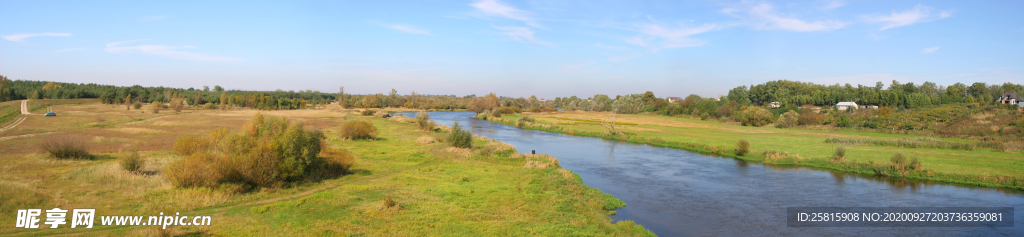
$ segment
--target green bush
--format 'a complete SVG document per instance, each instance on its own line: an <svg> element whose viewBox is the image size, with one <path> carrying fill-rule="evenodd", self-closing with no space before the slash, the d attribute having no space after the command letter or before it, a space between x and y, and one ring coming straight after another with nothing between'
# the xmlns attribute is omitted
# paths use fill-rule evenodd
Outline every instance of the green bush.
<svg viewBox="0 0 1024 237"><path fill-rule="evenodd" d="M429 119L430 115L426 112L418 112L416 116L416 120L419 127L421 129L429 131L432 131L435 125L434 122Z"/></svg>
<svg viewBox="0 0 1024 237"><path fill-rule="evenodd" d="M59 134L61 135L48 136L41 145L43 151L52 157L60 159L92 159L95 157L87 151L86 139L78 136L65 134Z"/></svg>
<svg viewBox="0 0 1024 237"><path fill-rule="evenodd" d="M834 163L840 163L844 161L845 161L846 152L846 148L843 146L841 146L836 148L832 157L831 156L831 161Z"/></svg>
<svg viewBox="0 0 1024 237"><path fill-rule="evenodd" d="M215 107L216 106L212 103L208 103L204 104L202 108L205 109L214 109Z"/></svg>
<svg viewBox="0 0 1024 237"><path fill-rule="evenodd" d="M225 129L219 129L204 137L187 137L178 139L174 147L179 154L187 154L184 158L169 165L165 173L175 187L213 187L226 183L236 183L250 188L279 186L282 182L297 181L323 173L331 159L325 160L319 156L325 145L323 133L317 130L307 130L300 124L287 122L284 118L255 114L253 119L242 126L239 132L230 132Z"/></svg>
<svg viewBox="0 0 1024 237"><path fill-rule="evenodd" d="M890 159L892 164L896 166L901 167L905 166L907 163L907 158L904 154L900 153L896 153Z"/></svg>
<svg viewBox="0 0 1024 237"><path fill-rule="evenodd" d="M750 150L750 142L746 140L739 140L737 143L737 147L735 151L737 155L742 156L748 154Z"/></svg>
<svg viewBox="0 0 1024 237"><path fill-rule="evenodd" d="M517 107L497 107L491 110L493 111L497 111L501 114L505 115L507 114L511 114L520 113L520 109Z"/></svg>
<svg viewBox="0 0 1024 237"><path fill-rule="evenodd" d="M374 139L377 133L375 126L371 123L367 121L350 121L342 125L341 130L341 136L345 138L354 140L363 139Z"/></svg>
<svg viewBox="0 0 1024 237"><path fill-rule="evenodd" d="M778 128L788 128L795 127L798 123L799 118L800 116L797 112L793 110L789 110L789 111L782 114L778 120L775 125Z"/></svg>
<svg viewBox="0 0 1024 237"><path fill-rule="evenodd" d="M374 111L370 110L363 110L362 112L361 110L361 115L366 116L370 116L374 115Z"/></svg>
<svg viewBox="0 0 1024 237"><path fill-rule="evenodd" d="M839 116L837 123L836 123L838 127L850 127L852 123L850 117L845 114L843 114Z"/></svg>
<svg viewBox="0 0 1024 237"><path fill-rule="evenodd" d="M456 121L449 131L447 138L447 142L451 145L455 147L462 148L472 148L472 136L469 130L464 128Z"/></svg>
<svg viewBox="0 0 1024 237"><path fill-rule="evenodd" d="M133 152L128 155L122 158L119 163L122 168L127 171L135 173L139 171L143 168L145 164L145 160L141 159L138 152Z"/></svg>
<svg viewBox="0 0 1024 237"><path fill-rule="evenodd" d="M132 107L137 110L141 108L142 104L138 102L134 102L136 103L133 103Z"/></svg>
<svg viewBox="0 0 1024 237"><path fill-rule="evenodd" d="M744 110L743 115L742 123L747 126L761 127L771 123L773 115L767 110L759 107L753 106L749 106Z"/></svg>

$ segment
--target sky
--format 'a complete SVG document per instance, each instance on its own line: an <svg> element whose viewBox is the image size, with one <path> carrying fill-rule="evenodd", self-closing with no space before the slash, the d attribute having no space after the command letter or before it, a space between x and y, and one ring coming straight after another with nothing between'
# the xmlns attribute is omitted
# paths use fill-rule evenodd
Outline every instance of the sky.
<svg viewBox="0 0 1024 237"><path fill-rule="evenodd" d="M230 90L314 90L334 93L343 85L347 94L387 93L393 88L402 94L482 95L493 92L501 96L547 98L601 94L618 95L652 92L658 97L696 95L714 97L736 87L783 79L826 84L867 85L931 81L943 86L955 83L1024 83L1024 1L865 1L837 0L787 1L520 1L503 0L334 1L0 1L0 74L12 79L186 88L219 85Z"/></svg>

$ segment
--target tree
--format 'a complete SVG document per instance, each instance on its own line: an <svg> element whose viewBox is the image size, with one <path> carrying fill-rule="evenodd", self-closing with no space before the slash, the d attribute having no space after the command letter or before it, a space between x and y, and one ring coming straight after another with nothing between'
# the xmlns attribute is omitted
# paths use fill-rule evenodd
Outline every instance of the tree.
<svg viewBox="0 0 1024 237"><path fill-rule="evenodd" d="M224 88L218 85L215 85L214 90L218 92L223 92L224 90Z"/></svg>
<svg viewBox="0 0 1024 237"><path fill-rule="evenodd" d="M338 101L340 106L344 108L346 107L344 101L345 103L345 99L344 86L343 86L339 88L339 92L337 95L337 101Z"/></svg>
<svg viewBox="0 0 1024 237"><path fill-rule="evenodd" d="M800 114L793 110L789 110L789 111L781 115L777 122L775 126L778 128L790 128L795 126L799 123L798 122Z"/></svg>
<svg viewBox="0 0 1024 237"><path fill-rule="evenodd" d="M228 98L227 97L226 92L222 92L221 96L220 97L220 108L221 110L225 110L226 109L228 104L227 103Z"/></svg>
<svg viewBox="0 0 1024 237"><path fill-rule="evenodd" d="M209 91L209 87L207 86L203 86L203 90L204 92L208 92Z"/></svg>
<svg viewBox="0 0 1024 237"><path fill-rule="evenodd" d="M751 126L758 127L764 126L770 123L773 117L771 113L767 110L756 106L748 106L743 113L743 117L742 121L743 125L747 126Z"/></svg>

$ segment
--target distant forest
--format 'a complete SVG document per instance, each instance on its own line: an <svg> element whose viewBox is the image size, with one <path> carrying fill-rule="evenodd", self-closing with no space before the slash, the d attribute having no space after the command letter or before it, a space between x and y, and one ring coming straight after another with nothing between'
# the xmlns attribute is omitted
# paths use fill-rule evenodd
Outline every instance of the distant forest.
<svg viewBox="0 0 1024 237"><path fill-rule="evenodd" d="M576 97L557 97L552 100L541 101L536 97L523 98L499 97L492 93L485 96L419 95L413 92L407 95L400 95L393 89L386 94L357 95L344 93L343 86L336 94L316 91L252 91L226 90L220 86L187 89L160 87L123 86L18 80L13 81L0 75L0 101L28 99L57 99L96 98L107 104L144 103L168 103L174 100L182 101L189 106L215 105L261 109L299 109L326 105L335 102L347 108L375 108L398 107L441 110L464 109L481 112L499 107L512 107L516 110L531 111L578 110L587 111L613 111L619 113L635 113L648 112L667 115L685 114L700 115L705 113L713 117L727 116L748 105L764 106L771 102L779 102L783 108L796 108L806 105L830 107L841 101L852 101L862 105L874 105L890 107L894 109L909 109L963 103L992 104L1005 90L1021 94L1024 90L1024 85L1006 82L1001 85L974 83L969 86L961 83L943 86L930 82L920 84L892 82L887 88L879 81L873 86L856 85L821 85L812 83L784 80L770 81L763 84L736 87L720 98L705 98L695 95L690 95L679 101L668 102L667 98L658 98L651 92L614 96L598 94L588 98Z"/></svg>

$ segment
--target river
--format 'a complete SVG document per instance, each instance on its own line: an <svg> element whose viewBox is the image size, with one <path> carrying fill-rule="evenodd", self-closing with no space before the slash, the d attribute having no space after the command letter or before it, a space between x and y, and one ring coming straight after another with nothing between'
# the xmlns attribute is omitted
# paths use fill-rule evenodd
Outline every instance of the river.
<svg viewBox="0 0 1024 237"><path fill-rule="evenodd" d="M580 175L584 184L615 196L628 204L611 217L616 221L631 220L661 236L768 236L787 235L840 236L916 235L939 236L1024 236L1023 210L1015 210L1013 227L788 227L785 215L788 207L1024 207L1024 193L1018 191L892 179L797 167L771 166L734 159L710 156L681 150L592 138L521 129L474 118L473 112L431 112L431 118L438 124L450 126L457 120L461 125L469 127L473 135L483 136L514 145L522 153L545 153L558 158L562 167ZM414 118L416 113L399 113Z"/></svg>

